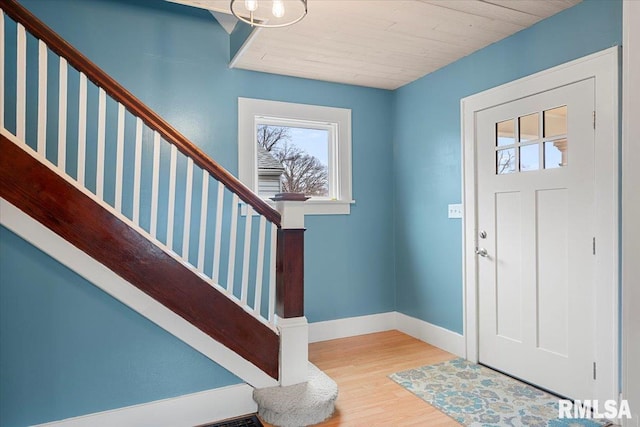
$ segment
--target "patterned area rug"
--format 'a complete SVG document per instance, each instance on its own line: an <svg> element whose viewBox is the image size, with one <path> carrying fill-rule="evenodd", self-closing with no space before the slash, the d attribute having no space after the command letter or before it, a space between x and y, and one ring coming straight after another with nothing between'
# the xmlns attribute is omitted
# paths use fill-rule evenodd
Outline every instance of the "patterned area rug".
<svg viewBox="0 0 640 427"><path fill-rule="evenodd" d="M391 379L465 426L482 427L496 426L571 427L598 427L607 424L591 419L558 419L558 398L552 395L485 367L460 359L450 361L400 372L390 375Z"/></svg>

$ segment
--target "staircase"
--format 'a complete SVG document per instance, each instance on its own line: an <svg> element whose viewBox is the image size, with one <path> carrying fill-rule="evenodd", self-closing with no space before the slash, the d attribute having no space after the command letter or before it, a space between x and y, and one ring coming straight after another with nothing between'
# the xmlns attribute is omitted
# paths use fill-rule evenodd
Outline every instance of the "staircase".
<svg viewBox="0 0 640 427"><path fill-rule="evenodd" d="M229 369L254 387L284 387L308 382L307 325L303 309L303 217L299 206L306 199L300 195L277 195L275 210L150 109L14 0L0 0L0 89L0 180L0 195L3 205L15 207L121 277L128 283L264 374L247 378L240 372ZM137 309L126 297L120 301ZM189 344L189 336L177 336ZM227 368L224 361L214 360Z"/></svg>

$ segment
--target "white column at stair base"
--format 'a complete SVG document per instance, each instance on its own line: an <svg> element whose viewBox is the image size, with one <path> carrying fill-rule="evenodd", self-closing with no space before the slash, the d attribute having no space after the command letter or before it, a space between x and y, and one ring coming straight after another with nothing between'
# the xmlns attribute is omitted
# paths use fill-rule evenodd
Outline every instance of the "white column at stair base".
<svg viewBox="0 0 640 427"><path fill-rule="evenodd" d="M308 380L308 323L306 317L288 318L287 319L276 317L276 325L280 333L280 386L287 386L305 382Z"/></svg>

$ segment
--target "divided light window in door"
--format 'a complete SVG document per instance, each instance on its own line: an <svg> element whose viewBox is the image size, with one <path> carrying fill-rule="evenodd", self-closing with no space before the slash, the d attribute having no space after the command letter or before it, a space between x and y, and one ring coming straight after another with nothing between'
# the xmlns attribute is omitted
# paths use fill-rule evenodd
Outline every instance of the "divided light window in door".
<svg viewBox="0 0 640 427"><path fill-rule="evenodd" d="M567 105L529 114L496 123L496 161L495 170L498 175L564 167L568 165L567 109Z"/></svg>

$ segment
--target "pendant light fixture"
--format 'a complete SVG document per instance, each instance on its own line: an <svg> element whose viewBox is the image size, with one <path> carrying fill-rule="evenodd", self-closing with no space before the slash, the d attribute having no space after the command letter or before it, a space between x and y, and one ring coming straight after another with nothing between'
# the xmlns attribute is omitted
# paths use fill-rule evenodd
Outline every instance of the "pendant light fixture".
<svg viewBox="0 0 640 427"><path fill-rule="evenodd" d="M276 28L288 26L300 21L307 15L307 0L231 0L230 7L232 14L238 19L252 26L268 28Z"/></svg>

